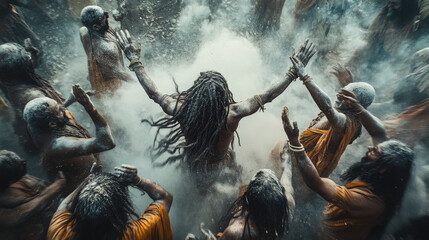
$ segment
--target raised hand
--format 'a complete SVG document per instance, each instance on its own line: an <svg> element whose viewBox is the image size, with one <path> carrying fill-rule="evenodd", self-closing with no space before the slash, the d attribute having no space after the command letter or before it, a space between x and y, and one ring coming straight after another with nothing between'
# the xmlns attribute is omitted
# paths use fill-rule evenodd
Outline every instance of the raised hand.
<svg viewBox="0 0 429 240"><path fill-rule="evenodd" d="M347 106L348 106L355 112L362 112L365 108L361 105L359 101L353 92L343 89L341 89L338 93L337 95L340 100Z"/></svg>
<svg viewBox="0 0 429 240"><path fill-rule="evenodd" d="M283 126L286 133L290 142L295 143L299 143L299 139L298 141L299 135L299 131L296 120L293 124L291 124L289 118L289 114L288 107L285 106L283 110L282 115Z"/></svg>
<svg viewBox="0 0 429 240"><path fill-rule="evenodd" d="M139 42L136 48L127 29L125 31L121 30L120 33L116 32L116 36L120 47L124 52L126 57L131 61L136 59L140 59L141 48L141 44L139 40L137 41Z"/></svg>
<svg viewBox="0 0 429 240"><path fill-rule="evenodd" d="M303 63L296 57L294 56L295 57L290 57L291 63L292 61L293 67L294 67L299 78L301 79L306 75L305 71L305 67Z"/></svg>
<svg viewBox="0 0 429 240"><path fill-rule="evenodd" d="M123 164L119 167L115 167L115 171L114 175L116 175L119 179L119 181L124 183L127 184L131 184L136 185L139 181L140 179L138 175L137 174L138 172L136 167L129 165Z"/></svg>
<svg viewBox="0 0 429 240"><path fill-rule="evenodd" d="M75 84L72 86L73 94L75 97L76 101L80 103L80 104L86 108L87 107L92 107L92 103L89 97L85 91L82 88L79 84Z"/></svg>
<svg viewBox="0 0 429 240"><path fill-rule="evenodd" d="M352 82L353 82L352 74L351 74L350 70L344 67L339 64L337 64L337 65L333 67L334 72L329 72L332 74L337 78L339 82L343 87L347 85Z"/></svg>
<svg viewBox="0 0 429 240"><path fill-rule="evenodd" d="M296 53L293 51L292 57L296 57L303 63L304 67L307 66L307 65L311 58L315 55L317 51L316 51L314 46L313 43L309 42L309 40L307 39L304 44L300 46L297 53Z"/></svg>

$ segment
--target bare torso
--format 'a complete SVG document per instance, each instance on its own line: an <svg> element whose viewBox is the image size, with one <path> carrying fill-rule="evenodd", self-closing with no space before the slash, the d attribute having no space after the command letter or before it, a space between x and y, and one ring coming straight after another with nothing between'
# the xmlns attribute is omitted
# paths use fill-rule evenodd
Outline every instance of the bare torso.
<svg viewBox="0 0 429 240"><path fill-rule="evenodd" d="M110 31L102 35L97 32L89 32L86 27L82 27L80 31L81 39L83 46L90 62L92 57L93 56L97 64L102 75L104 81L115 81L119 80L124 81L129 81L133 78L125 71L127 71L124 65L122 52L118 46L116 38Z"/></svg>

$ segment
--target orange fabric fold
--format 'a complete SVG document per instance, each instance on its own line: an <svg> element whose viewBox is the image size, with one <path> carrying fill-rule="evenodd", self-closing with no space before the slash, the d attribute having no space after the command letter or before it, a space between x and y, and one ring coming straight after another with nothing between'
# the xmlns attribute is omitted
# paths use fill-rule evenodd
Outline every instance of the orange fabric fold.
<svg viewBox="0 0 429 240"><path fill-rule="evenodd" d="M396 119L383 121L387 132L390 137L395 138L411 146L418 142L419 140L428 135L429 131L429 98L415 105L410 107L402 113Z"/></svg>
<svg viewBox="0 0 429 240"><path fill-rule="evenodd" d="M173 240L173 232L167 210L162 203L151 203L142 216L138 220L129 222L127 225L123 235L122 240L144 239ZM74 235L74 232L72 228L73 222L69 222L72 214L64 209L63 211L56 212L52 219L48 231L47 240L65 240L72 239Z"/></svg>
<svg viewBox="0 0 429 240"><path fill-rule="evenodd" d="M316 129L309 128L302 132L300 139L301 144L303 145L308 156L315 166L318 172L321 177L328 177L336 167L341 156L346 149L347 145L351 143L356 134L359 129L360 124L358 120L347 117L347 121L344 135L339 145L336 149L336 152L331 152L327 149L334 149L330 145L331 140L335 129L332 125L328 130L324 130Z"/></svg>

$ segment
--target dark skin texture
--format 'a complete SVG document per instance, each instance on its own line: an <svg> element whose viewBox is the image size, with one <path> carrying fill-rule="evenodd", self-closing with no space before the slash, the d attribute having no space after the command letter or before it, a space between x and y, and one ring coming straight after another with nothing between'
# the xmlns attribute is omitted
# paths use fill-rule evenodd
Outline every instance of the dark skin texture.
<svg viewBox="0 0 429 240"><path fill-rule="evenodd" d="M43 211L51 204L54 199L66 185L66 180L63 173L59 172L57 180L38 194L34 196L15 188L17 183L13 183L7 188L0 192L0 228L7 228L16 227L27 222L38 214L43 214ZM29 186L34 186L37 188L44 186L39 182L33 182L34 179L30 178L24 176L21 180L25 182Z"/></svg>
<svg viewBox="0 0 429 240"><path fill-rule="evenodd" d="M114 141L107 123L94 106L89 97L79 85L73 85L73 92L77 102L83 106L93 121L96 128L96 137L86 138L71 137L65 136L57 137L56 134L50 131L39 134L32 133L33 140L38 148L41 149L45 158L44 165L48 164L53 169L62 168L66 177L71 183L67 185L66 191L71 192L88 175L91 167L94 162L100 165L98 158L95 154L109 150L115 147ZM63 105L55 104L50 106L51 111L60 119L68 118ZM55 122L50 122L49 127L53 130L58 127ZM74 121L70 117L68 121ZM79 174L77 176L71 173Z"/></svg>
<svg viewBox="0 0 429 240"><path fill-rule="evenodd" d="M234 136L234 133L238 127L240 120L257 112L261 108L253 96L244 101L229 105L230 109L227 119L226 127L222 126L222 128L217 146L217 156L224 156L227 152ZM171 116L173 115L177 100L170 96L165 94L158 89L155 82L148 75L143 67L136 67L134 71L140 83L150 98L160 106L166 114ZM117 35L119 43L127 58L131 61L135 59L140 59L141 45L135 46L127 30ZM261 99L263 104L271 102L285 90L294 79L291 79L287 74L283 79L275 83L268 89L260 94ZM297 54L293 54L307 64L315 52L312 44L308 44L308 40L301 46ZM178 110L182 105L182 101L177 104Z"/></svg>
<svg viewBox="0 0 429 240"><path fill-rule="evenodd" d="M380 120L378 119L361 106L353 93L342 89L339 93L339 98L347 105L357 113L362 124L370 135L374 144L373 146L369 146L367 155L371 161L376 161L381 156L384 144L389 139ZM329 202L333 200L336 194L336 183L328 178L320 177L315 167L304 151L299 152L293 152L299 169L307 186ZM288 108L285 107L282 114L282 118L284 129L291 145L298 147L303 147L299 141L299 130L296 122L290 124ZM373 208L367 204L371 204L371 202L366 202L361 206L354 206L350 213L351 214L356 217L370 215ZM360 181L358 178L352 181Z"/></svg>
<svg viewBox="0 0 429 240"><path fill-rule="evenodd" d="M155 182L138 176L136 167L124 164L119 167L115 167L115 174L120 180L122 182L128 185L133 186L148 194L154 202L158 202L162 204L166 208L167 212L169 212L173 199L172 194L165 190L162 186ZM77 188L66 198L63 201L60 205L57 211L61 210L65 210L70 211L74 208L73 203L77 202L73 200L76 198L83 187L83 184L82 184ZM93 165L91 172L92 175L96 170L96 165Z"/></svg>

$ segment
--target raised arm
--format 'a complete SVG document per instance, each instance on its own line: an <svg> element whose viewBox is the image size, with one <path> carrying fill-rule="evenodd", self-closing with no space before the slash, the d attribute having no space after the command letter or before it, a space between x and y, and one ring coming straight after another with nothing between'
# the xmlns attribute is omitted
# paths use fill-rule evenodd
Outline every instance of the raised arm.
<svg viewBox="0 0 429 240"><path fill-rule="evenodd" d="M307 186L311 189L317 193L327 201L332 201L336 194L336 184L331 180L327 178L321 178L318 173L317 170L305 152L304 148L299 141L299 130L295 121L292 126L289 120L288 112L288 108L284 107L282 118L284 129L288 137L289 141L289 149L294 155L299 169Z"/></svg>
<svg viewBox="0 0 429 240"><path fill-rule="evenodd" d="M0 227L4 228L8 228L12 227L17 226L24 223L34 216L39 213L49 205L58 194L62 188L66 185L66 181L61 171L59 174L59 179L49 186L41 193L31 200L14 208L0 208Z"/></svg>
<svg viewBox="0 0 429 240"><path fill-rule="evenodd" d="M80 138L63 136L58 138L53 141L51 149L47 152L47 156L60 158L65 157L69 158L72 157L86 155L106 151L115 147L115 144L109 126L103 117L99 113L83 89L78 85L73 85L73 93L76 99L85 109L93 121L96 128L96 137L88 138Z"/></svg>
<svg viewBox="0 0 429 240"><path fill-rule="evenodd" d="M264 104L268 103L272 101L282 93L283 93L288 86L293 81L298 77L294 68L292 67L284 77L284 78L271 85L269 88L262 93L239 103L233 104L231 107L231 117L239 120L244 117L248 116L256 112L259 108L263 109ZM313 44L307 40L299 49L297 54L293 53L293 56L295 56L302 61L303 64L307 65L309 61L316 52L314 48Z"/></svg>
<svg viewBox="0 0 429 240"><path fill-rule="evenodd" d="M158 88L153 80L149 77L141 63L140 58L141 47L140 42L137 47L133 44L131 37L128 31L126 30L116 34L117 36L118 42L121 48L124 52L126 57L130 60L130 70L134 71L140 83L147 94L153 101L160 105L164 112L169 115L173 115L176 107L176 100L170 96L161 92Z"/></svg>
<svg viewBox="0 0 429 240"><path fill-rule="evenodd" d="M374 145L378 145L378 144L388 140L389 138L382 122L382 121L373 115L360 104L356 97L352 92L342 89L337 96L341 99L359 116L359 120L370 135L373 141Z"/></svg>
<svg viewBox="0 0 429 240"><path fill-rule="evenodd" d="M162 186L155 182L138 176L137 173L137 168L133 166L122 164L121 167L115 167L116 174L120 180L126 183L131 184L136 187L145 192L148 193L149 197L156 202L162 203L168 212L169 212L173 199L173 195L163 188Z"/></svg>
<svg viewBox="0 0 429 240"><path fill-rule="evenodd" d="M331 125L338 127L343 127L346 122L346 116L338 111L333 107L330 99L328 95L319 87L312 80L306 73L304 64L296 57L292 57L291 60L298 75L303 82L315 102L319 108L325 115Z"/></svg>

